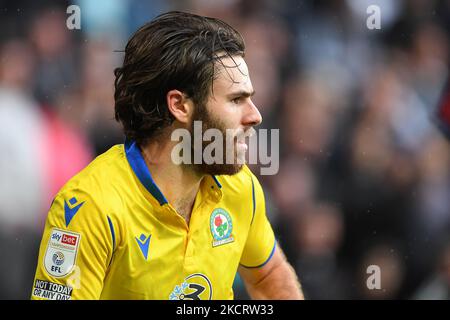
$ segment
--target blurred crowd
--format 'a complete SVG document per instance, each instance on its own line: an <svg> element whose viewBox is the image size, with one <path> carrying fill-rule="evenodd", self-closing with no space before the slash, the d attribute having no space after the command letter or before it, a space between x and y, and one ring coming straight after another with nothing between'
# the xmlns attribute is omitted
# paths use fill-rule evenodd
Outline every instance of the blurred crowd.
<svg viewBox="0 0 450 320"><path fill-rule="evenodd" d="M185 10L224 19L242 33L246 42L246 57L256 94L253 100L263 115L262 128L280 128L280 172L276 175L259 177L265 190L267 213L274 227L278 241L296 270L307 299L450 299L450 145L434 124L433 115L448 76L450 52L450 0L342 0L320 1L284 0L186 0L96 0L58 1L0 0L0 239L0 299L27 299L30 294L45 217L53 197L66 181L98 155L124 139L119 126L114 120L113 69L121 64L126 40L137 28L157 15L168 10ZM66 8L72 3L81 7L81 30L68 30ZM381 10L381 29L369 30L366 24L368 5L377 4ZM368 269L373 264L381 269L381 289L367 288ZM235 282L235 297L241 299L248 298L238 276Z"/></svg>

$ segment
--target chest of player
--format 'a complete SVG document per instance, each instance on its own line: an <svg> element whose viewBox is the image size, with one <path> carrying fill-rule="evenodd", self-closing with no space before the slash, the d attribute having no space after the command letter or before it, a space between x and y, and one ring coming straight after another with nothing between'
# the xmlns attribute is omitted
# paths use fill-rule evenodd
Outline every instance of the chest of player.
<svg viewBox="0 0 450 320"><path fill-rule="evenodd" d="M121 245L116 248L110 268L110 276L114 283L127 283L127 292L132 295L125 298L170 299L225 299L229 298L233 282L247 237L251 218L251 208L248 204L242 203L229 205L224 201L217 203L210 201L205 201L194 207L189 224L168 205L151 214L147 211L134 212L123 227L125 238Z"/></svg>

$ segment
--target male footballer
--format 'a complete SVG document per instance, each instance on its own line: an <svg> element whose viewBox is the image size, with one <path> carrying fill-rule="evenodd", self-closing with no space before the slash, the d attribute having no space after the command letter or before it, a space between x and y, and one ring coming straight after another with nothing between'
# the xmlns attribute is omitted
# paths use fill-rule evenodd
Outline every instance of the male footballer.
<svg viewBox="0 0 450 320"><path fill-rule="evenodd" d="M173 160L173 149L179 142L172 139L172 132L183 130L193 133L193 121L201 121L203 130L214 128L220 131L247 132L262 121L260 113L251 100L254 91L244 59L245 46L241 35L227 24L219 20L181 12L168 12L140 28L127 43L123 65L115 70L115 117L123 126L127 142L113 147L98 157L64 186L55 197L48 215L40 248L37 269L32 291L32 299L190 299L233 299L232 284L238 271L252 299L304 299L295 273L285 258L266 216L263 190L257 179L241 160L247 147L240 135L233 137L234 148L233 161L179 163ZM222 156L227 157L228 148Z"/></svg>

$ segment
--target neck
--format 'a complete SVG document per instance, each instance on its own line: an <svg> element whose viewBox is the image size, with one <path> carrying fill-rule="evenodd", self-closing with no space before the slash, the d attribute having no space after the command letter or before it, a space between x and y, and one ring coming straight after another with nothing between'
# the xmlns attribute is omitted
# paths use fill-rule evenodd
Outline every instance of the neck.
<svg viewBox="0 0 450 320"><path fill-rule="evenodd" d="M183 165L175 165L171 159L171 152L176 142L168 141L152 141L142 148L142 153L146 163L156 184L169 202L177 211L181 215L189 222L190 215L201 181L204 176L194 171L191 166Z"/></svg>

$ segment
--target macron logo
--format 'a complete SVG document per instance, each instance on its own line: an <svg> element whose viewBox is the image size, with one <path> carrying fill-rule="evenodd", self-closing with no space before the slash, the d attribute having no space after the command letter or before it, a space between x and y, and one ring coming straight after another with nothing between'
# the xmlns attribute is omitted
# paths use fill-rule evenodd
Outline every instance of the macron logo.
<svg viewBox="0 0 450 320"><path fill-rule="evenodd" d="M78 203L77 205L77 199L74 197L69 200L69 202L68 204L66 200L64 203L65 218L66 226L67 228L72 219L84 203L85 202Z"/></svg>
<svg viewBox="0 0 450 320"><path fill-rule="evenodd" d="M150 234L147 238L144 234L141 234L139 238L135 237L136 240L143 255L145 259L146 260L147 260L149 247L151 236Z"/></svg>

